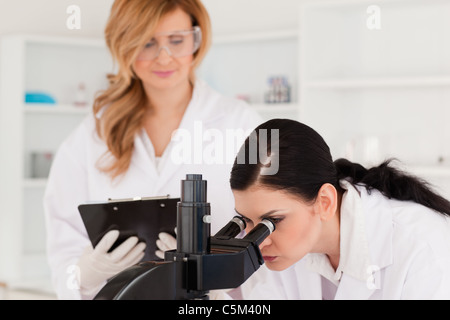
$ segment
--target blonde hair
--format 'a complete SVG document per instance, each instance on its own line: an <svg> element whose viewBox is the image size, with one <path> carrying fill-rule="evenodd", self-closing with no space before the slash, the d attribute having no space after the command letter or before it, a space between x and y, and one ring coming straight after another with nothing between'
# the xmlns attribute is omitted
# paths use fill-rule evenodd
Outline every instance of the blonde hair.
<svg viewBox="0 0 450 320"><path fill-rule="evenodd" d="M189 78L193 85L195 78L195 71L205 56L211 44L211 25L208 12L200 0L116 0L112 6L111 13L105 31L106 43L118 68L117 74L108 75L110 86L96 98L93 108L96 119L96 127L97 133L105 142L109 151L96 163L99 169L115 178L126 172L130 164L134 148L134 137L142 127L147 99L141 80L137 78L132 67L141 49L153 35L161 19L167 14L179 8L191 16L193 26L200 26L202 33L202 42L199 49L195 54Z"/></svg>

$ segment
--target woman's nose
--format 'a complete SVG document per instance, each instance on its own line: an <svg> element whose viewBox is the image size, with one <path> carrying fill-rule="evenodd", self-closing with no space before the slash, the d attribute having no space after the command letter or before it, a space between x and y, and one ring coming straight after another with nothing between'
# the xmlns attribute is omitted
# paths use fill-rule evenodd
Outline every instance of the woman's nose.
<svg viewBox="0 0 450 320"><path fill-rule="evenodd" d="M170 62L172 58L168 48L164 47L162 47L159 52L157 59L158 63L162 64L166 64Z"/></svg>

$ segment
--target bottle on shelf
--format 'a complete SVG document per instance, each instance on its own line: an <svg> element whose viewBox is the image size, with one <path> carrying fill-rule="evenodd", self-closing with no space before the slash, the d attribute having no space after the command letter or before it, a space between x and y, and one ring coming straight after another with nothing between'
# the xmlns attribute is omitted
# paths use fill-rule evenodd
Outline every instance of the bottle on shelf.
<svg viewBox="0 0 450 320"><path fill-rule="evenodd" d="M74 103L75 106L83 108L88 106L88 101L86 87L84 82L80 82L78 86Z"/></svg>
<svg viewBox="0 0 450 320"><path fill-rule="evenodd" d="M268 87L265 93L264 98L264 102L268 104L272 104L289 103L291 102L291 88L288 81L286 77L270 77L268 80Z"/></svg>

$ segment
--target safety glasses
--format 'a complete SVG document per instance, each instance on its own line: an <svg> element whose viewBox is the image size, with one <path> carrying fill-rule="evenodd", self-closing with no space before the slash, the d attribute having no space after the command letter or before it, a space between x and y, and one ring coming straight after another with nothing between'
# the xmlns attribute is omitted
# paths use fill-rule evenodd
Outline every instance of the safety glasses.
<svg viewBox="0 0 450 320"><path fill-rule="evenodd" d="M194 54L199 49L202 39L202 35L200 27L196 26L192 30L186 31L178 31L167 33L163 33L155 34L153 38L144 46L137 58L138 61L147 61L156 59L159 55L162 49L165 49L170 56L174 58L180 58Z"/></svg>

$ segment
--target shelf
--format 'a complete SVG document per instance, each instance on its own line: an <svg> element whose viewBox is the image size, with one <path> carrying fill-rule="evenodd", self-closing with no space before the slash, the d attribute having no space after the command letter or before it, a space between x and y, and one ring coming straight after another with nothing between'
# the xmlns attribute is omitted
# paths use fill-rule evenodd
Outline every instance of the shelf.
<svg viewBox="0 0 450 320"><path fill-rule="evenodd" d="M450 166L441 166L435 165L437 166L410 166L408 167L410 172L416 175L420 176L429 177L433 177L450 178Z"/></svg>
<svg viewBox="0 0 450 320"><path fill-rule="evenodd" d="M42 104L25 104L24 109L25 113L30 114L50 114L73 115L87 115L91 111L91 107L77 107L70 105L64 105Z"/></svg>
<svg viewBox="0 0 450 320"><path fill-rule="evenodd" d="M294 103L276 103L272 104L251 104L251 105L256 111L261 112L288 112L286 113L293 112L297 112L299 107L298 104Z"/></svg>
<svg viewBox="0 0 450 320"><path fill-rule="evenodd" d="M450 166L446 165L408 165L404 163L393 162L392 165L396 168L403 172L427 179L428 178L450 178ZM373 166L368 164L362 163L363 166L368 168Z"/></svg>
<svg viewBox="0 0 450 320"><path fill-rule="evenodd" d="M269 32L241 33L243 34L218 35L213 37L213 43L216 45L228 44L245 43L263 41L269 41L291 39L296 40L298 37L298 33L299 33L297 29L287 29L285 30L281 30Z"/></svg>
<svg viewBox="0 0 450 320"><path fill-rule="evenodd" d="M319 1L315 0L308 0L303 3L303 7L314 8L337 8L349 6L366 6L376 4L384 4L388 1L382 0L338 0L340 1L332 0L323 0ZM408 0L389 0L388 3L400 3L410 1Z"/></svg>
<svg viewBox="0 0 450 320"><path fill-rule="evenodd" d="M395 161L391 163L391 165L403 172L407 173L421 177L428 178L450 178L450 165L413 165ZM368 168L373 166L365 163L362 163L363 166Z"/></svg>
<svg viewBox="0 0 450 320"><path fill-rule="evenodd" d="M53 36L39 35L33 35L29 34L22 36L23 40L29 44L36 44L40 45L44 44L51 45L64 45L80 47L106 48L106 44L104 38L92 38L70 37Z"/></svg>
<svg viewBox="0 0 450 320"><path fill-rule="evenodd" d="M432 76L428 77L397 77L375 78L339 78L319 80L309 81L305 82L305 86L311 89L348 89L371 88L388 88L411 87L435 87L450 86L450 76Z"/></svg>
<svg viewBox="0 0 450 320"><path fill-rule="evenodd" d="M47 184L47 178L27 178L23 180L23 187L28 188L45 188Z"/></svg>

